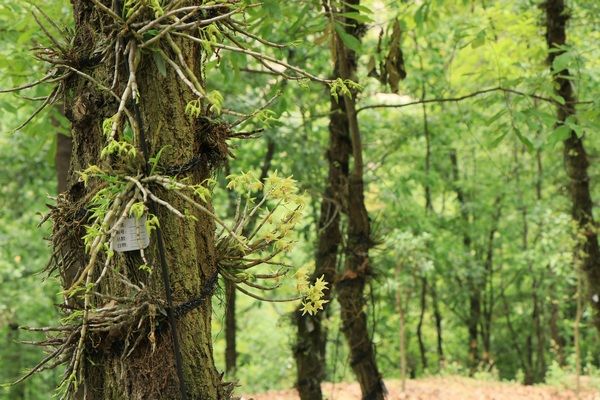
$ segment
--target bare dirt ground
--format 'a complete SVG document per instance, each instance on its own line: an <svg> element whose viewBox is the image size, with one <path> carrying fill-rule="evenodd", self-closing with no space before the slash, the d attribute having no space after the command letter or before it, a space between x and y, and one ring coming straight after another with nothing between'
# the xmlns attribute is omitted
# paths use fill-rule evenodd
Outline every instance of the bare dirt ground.
<svg viewBox="0 0 600 400"><path fill-rule="evenodd" d="M479 381L474 379L459 377L432 377L428 378L407 381L405 393L401 389L401 382L397 380L386 380L386 386L389 393L388 400L600 400L600 391L586 385L586 381L582 381L582 386L579 396L571 389L546 386L524 386L516 383ZM329 400L360 400L360 389L356 383L340 383L336 384L326 383L322 385L324 396ZM262 393L242 396L242 400L299 400L298 395L294 389L279 391L273 391Z"/></svg>

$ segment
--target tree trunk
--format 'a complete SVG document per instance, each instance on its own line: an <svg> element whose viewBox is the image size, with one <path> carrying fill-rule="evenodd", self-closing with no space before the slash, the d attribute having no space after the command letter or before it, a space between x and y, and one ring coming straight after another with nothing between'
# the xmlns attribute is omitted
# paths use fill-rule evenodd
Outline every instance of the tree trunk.
<svg viewBox="0 0 600 400"><path fill-rule="evenodd" d="M481 312L481 303L479 291L472 285L470 286L469 305L469 315L467 328L468 332L469 347L468 358L470 370L470 374L473 375L477 370L480 361L479 354L478 335L479 331L478 329Z"/></svg>
<svg viewBox="0 0 600 400"><path fill-rule="evenodd" d="M442 316L440 311L438 299L437 292L436 282L434 281L430 288L434 318L437 336L437 343L438 365L439 370L442 370L445 366L445 358L443 348L442 325Z"/></svg>
<svg viewBox="0 0 600 400"><path fill-rule="evenodd" d="M237 366L237 354L236 335L237 331L236 322L236 292L234 282L224 279L225 295L225 321L224 325L225 337L225 371L230 376L234 376ZM237 196L233 191L229 191L228 194L229 205L227 215L230 218L235 218L237 203ZM225 167L225 172L226 176L232 174L229 161Z"/></svg>
<svg viewBox="0 0 600 400"><path fill-rule="evenodd" d="M340 95L339 101L347 120L346 131L351 139L353 166L349 174L347 194L348 233L344 271L336 282L339 302L341 306L342 329L348 341L351 359L350 363L360 385L363 400L383 400L386 392L376 361L374 348L368 330L364 290L370 270L369 250L373 244L370 235L370 222L365 205L364 194L362 144L355 105L355 94L353 90L351 95ZM336 54L336 71L343 80L356 80L357 56L352 50L345 47L339 35L334 35ZM348 34L360 40L359 27L355 20L345 18L344 28ZM343 12L356 12L359 0L350 0L343 6ZM333 19L336 10L331 10L326 7L326 11Z"/></svg>
<svg viewBox="0 0 600 400"><path fill-rule="evenodd" d="M57 193L62 193L68 189L67 184L71 155L71 151L72 143L71 138L60 133L56 133L56 145L55 164L57 176Z"/></svg>
<svg viewBox="0 0 600 400"><path fill-rule="evenodd" d="M399 316L399 340L400 362L401 384L402 392L406 392L407 366L406 321L406 301L408 297L407 293L404 293L402 285L400 283L400 279L402 271L400 263L396 268L396 280L398 283L396 294L396 305Z"/></svg>
<svg viewBox="0 0 600 400"><path fill-rule="evenodd" d="M549 330L551 341L551 348L555 353L560 366L565 366L566 360L565 361L564 349L566 342L560 331L559 322L561 320L559 303L555 296L556 296L556 277L551 267L547 265L548 273L548 278L550 282L549 289L549 305L550 309ZM536 196L539 203L542 199L543 169L541 152L539 149L536 154L537 173L536 186ZM542 326L540 324L540 331L543 335ZM544 360L544 377L546 369Z"/></svg>
<svg viewBox="0 0 600 400"><path fill-rule="evenodd" d="M311 281L324 276L324 280L329 282L329 289L324 290L324 299L331 302L336 274L336 268L341 240L340 220L343 209L344 195L347 184L349 157L351 150L351 143L348 134L347 122L342 105L331 98L331 115L329 125L329 147L327 151L327 158L329 166L327 180L321 203L321 209L318 224L318 233L317 250L315 256L315 269ZM325 356L327 333L326 328L322 325L328 303L325 303L323 311L312 316L307 314L302 316L299 310L296 311L297 341L294 351L297 367L297 386L301 400L317 400L322 398L321 383L325 377Z"/></svg>
<svg viewBox="0 0 600 400"><path fill-rule="evenodd" d="M225 280L225 339L226 343L225 348L225 366L227 374L234 375L237 367L236 327L236 291L234 283L229 280Z"/></svg>
<svg viewBox="0 0 600 400"><path fill-rule="evenodd" d="M346 118L341 105L332 99L331 104L331 116L329 126L329 147L327 151L327 157L329 168L326 185L321 203L321 209L318 224L318 233L317 250L315 256L315 269L311 281L323 276L325 281L329 282L329 289L324 291L324 299L331 301L336 273L336 268L341 240L340 219L343 209L344 195L348 177L348 163L351 145L348 133ZM297 341L294 351L297 367L297 387L302 400L317 400L322 398L321 383L325 377L325 356L327 333L326 328L322 325L325 314L324 310L312 316L307 314L302 316L299 310L296 311ZM324 309L328 306L326 302Z"/></svg>
<svg viewBox="0 0 600 400"><path fill-rule="evenodd" d="M423 102L422 107L423 130L425 141L425 161L424 165L425 177L424 191L425 195L425 207L426 215L429 216L432 214L433 210L430 179L431 159L431 144L427 112L427 106ZM426 303L428 283L427 277L423 274L421 281L420 312L419 320L417 326L417 336L422 367L424 372L428 369L428 364L422 330L427 305ZM421 100L423 101L426 96L426 82L422 81L422 93ZM421 72L424 73L423 59L419 56Z"/></svg>
<svg viewBox="0 0 600 400"><path fill-rule="evenodd" d="M566 340L560 331L559 322L561 319L559 301L551 294L550 303L550 315L549 328L552 341L551 346L556 355L558 363L563 368L566 364L566 358L564 349L566 345ZM553 282L550 286L550 293L556 293L556 286ZM552 279L556 279L556 275L551 274L549 278Z"/></svg>
<svg viewBox="0 0 600 400"><path fill-rule="evenodd" d="M140 340L135 349L128 357L121 357L121 350L126 342L138 338L123 337L118 329L105 337L86 337L84 342L83 381L75 397L91 400L154 399L181 399L180 384L175 366L174 336L178 334L183 373L188 399L214 400L219 397L219 377L213 362L211 338L211 303L207 300L199 307L177 318L175 327L165 322L160 324L151 338L137 331ZM209 129L196 119L190 118L184 112L187 102L195 98L170 67L163 77L149 53L141 53L137 76L140 116L146 135L149 154L154 156L162 147L169 146L159 161L169 165L177 165L200 155L202 160L193 170L179 174L189 178L191 182L200 183L210 176L214 149L204 141ZM157 211L166 250L165 256L175 304L197 298L207 281L216 274L213 220L195 211L190 211L198 220L180 219L161 206ZM73 152L72 171L84 170L90 164L103 165L99 156L106 140L101 127L105 119L115 114L118 104L114 99L81 75L73 75L67 82L66 115L72 124ZM106 36L114 20L90 1L72 0L75 21L74 54L81 58L80 68L96 80L110 86L114 60L100 60L96 53L101 46L109 42ZM116 256L122 270L136 277L134 283L145 285L153 299L164 299L164 283L159 268L156 240L152 240L146 255L155 269L152 274L140 273L137 267L141 264L137 250ZM78 255L80 271L87 261L82 239L84 233L82 225L87 217L71 221L76 228L70 236L70 249ZM201 54L200 46L177 40L187 63L199 77ZM72 174L65 202L80 206L89 192ZM108 274L96 290L102 293L128 292L114 274ZM185 208L183 203L173 192L155 189L159 196L181 210ZM122 93L127 74L123 66L114 92ZM74 271L63 271L63 287L69 288L73 282Z"/></svg>
<svg viewBox="0 0 600 400"><path fill-rule="evenodd" d="M468 278L466 284L466 288L468 292L469 309L467 321L468 341L468 359L471 375L475 372L479 364L478 326L481 314L481 297L480 290L472 278ZM471 251L471 238L469 234L470 217L467 207L465 195L459 182L460 177L456 150L452 149L450 152L450 158L452 169L454 185L454 189L459 203L462 222L463 244L466 259L469 260ZM465 267L469 268L469 261Z"/></svg>
<svg viewBox="0 0 600 400"><path fill-rule="evenodd" d="M420 303L420 313L418 322L417 327L417 336L422 367L424 373L428 367L428 363L427 359L425 346L423 338L422 330L426 308L426 303L428 283L426 278L422 276L421 280Z"/></svg>
<svg viewBox="0 0 600 400"><path fill-rule="evenodd" d="M532 289L532 299L533 305L532 316L533 324L536 340L536 362L534 366L534 383L539 383L544 381L546 372L546 361L545 357L546 339L543 323L542 307L541 306L538 292L540 284L540 280L535 280Z"/></svg>
<svg viewBox="0 0 600 400"><path fill-rule="evenodd" d="M581 237L576 256L587 278L588 296L594 311L594 322L596 327L600 332L600 251L592 209L593 204L590 192L590 179L588 173L589 164L582 139L574 131L570 131L569 136L564 142L564 163L569 182L569 189L572 205L572 216L578 225ZM559 47L566 45L566 24L569 16L563 0L547 0L544 4L546 12L546 38L549 49L548 58L555 85L556 94L564 99L565 105L557 104L557 114L558 126L563 125L568 118L576 118L575 106L577 101L571 81L572 76L567 68L559 71L553 69L553 61L565 51Z"/></svg>
<svg viewBox="0 0 600 400"><path fill-rule="evenodd" d="M494 362L491 356L491 340L493 319L495 302L494 281L494 243L496 234L501 216L502 208L502 196L498 195L495 199L494 204L494 212L492 216L491 227L488 234L487 246L484 264L485 280L482 309L481 330L483 352L482 355L482 363L486 368L491 369Z"/></svg>
<svg viewBox="0 0 600 400"><path fill-rule="evenodd" d="M577 300L576 312L576 316L573 329L575 353L575 364L576 386L576 394L578 399L581 387L580 381L581 375L581 334L580 329L581 321L584 309L583 298L583 289L581 273L578 272L577 277L577 283L576 296Z"/></svg>

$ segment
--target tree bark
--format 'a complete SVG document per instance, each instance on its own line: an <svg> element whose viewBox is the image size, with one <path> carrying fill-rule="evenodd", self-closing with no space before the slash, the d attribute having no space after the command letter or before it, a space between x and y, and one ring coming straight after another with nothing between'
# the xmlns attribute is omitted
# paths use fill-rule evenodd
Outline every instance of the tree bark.
<svg viewBox="0 0 600 400"><path fill-rule="evenodd" d="M386 392L376 361L374 348L368 330L364 291L370 271L369 249L373 246L370 234L370 222L365 205L364 194L362 143L355 106L355 94L353 90L351 95L340 95L340 102L347 120L347 131L351 140L353 164L348 177L347 200L348 232L344 271L336 282L339 303L341 307L342 329L348 341L351 359L350 363L360 385L363 400L383 400ZM357 59L356 53L345 46L338 35L334 35L336 59L336 69L341 79L356 81ZM355 20L345 18L344 31L360 40L360 27ZM343 7L342 12L356 12L360 0L350 0ZM334 10L326 8L326 12L334 19Z"/></svg>
<svg viewBox="0 0 600 400"><path fill-rule="evenodd" d="M237 367L236 325L236 291L234 283L229 280L225 280L225 339L226 343L225 348L225 366L227 374L234 375Z"/></svg>
<svg viewBox="0 0 600 400"><path fill-rule="evenodd" d="M176 327L179 339L187 397L192 399L213 400L219 398L219 377L213 362L211 338L211 301L205 301L200 307L178 318L174 328L165 322L156 331L156 337L152 340L144 336L129 357L122 358L120 350L126 341L137 339L122 337L118 331L115 337L85 338L85 353L83 359L83 384L79 388L76 397L91 400L151 399L181 399L179 381L174 364L174 349L171 330ZM172 69L167 69L165 77L160 74L150 54L142 53L137 75L140 97L139 106L150 155L154 155L161 148L169 146L162 156L161 163L175 165L199 155L203 158L193 171L181 173L198 184L211 175L211 152L216 150L202 140L208 134L206 126L185 115L186 103L194 98ZM197 297L208 280L216 274L214 242L214 222L198 212L192 212L198 221L179 219L163 208L158 208L157 213L165 242L168 271L175 303L185 302ZM66 116L72 123L73 152L72 171L84 170L90 164L102 165L99 155L105 139L101 128L103 120L115 114L118 104L113 98L82 76L72 74L67 83L68 94L65 100ZM114 21L90 1L72 0L76 34L73 40L73 52L78 55L80 63L78 67L98 81L109 86L114 64L110 57L102 60L96 54L97 48L109 42L107 36ZM122 269L135 276L138 284L144 284L153 298L164 298L164 283L158 270L148 274L137 272L136 252L127 252L117 257ZM194 44L177 41L189 66L200 76L201 48ZM71 235L70 249L78 255L80 270L87 262L82 239L84 233L82 224L72 221L76 227ZM89 191L70 174L70 188L64 200L72 204L82 204ZM123 285L112 274L107 274L104 281L96 290L102 293L124 292ZM175 194L157 189L159 196L179 209L184 209L184 204ZM156 270L160 267L153 239L146 255ZM63 271L63 287L69 288L73 282L74 271ZM122 79L117 84L115 92L121 93L125 87ZM123 66L120 70L121 79L128 78ZM55 231L63 227L55 225ZM84 223L87 217L79 221Z"/></svg>
<svg viewBox="0 0 600 400"><path fill-rule="evenodd" d="M72 143L71 138L60 133L56 133L56 145L55 164L57 176L57 193L61 193L67 190L67 184L71 154Z"/></svg>
<svg viewBox="0 0 600 400"><path fill-rule="evenodd" d="M398 283L396 294L396 305L399 316L399 340L400 362L401 384L402 392L406 392L407 366L407 357L406 328L406 302L408 297L408 293L405 293L401 284L400 283L400 279L402 272L401 264L396 265L396 280Z"/></svg>
<svg viewBox="0 0 600 400"><path fill-rule="evenodd" d="M590 180L588 172L589 163L582 138L578 137L576 133L571 130L568 137L564 142L564 148L563 152L565 169L569 180L569 190L572 206L572 217L576 222L582 236L576 252L576 256L587 279L588 291L587 295L594 311L594 324L600 332L600 251L592 209L593 205L590 190ZM566 51L560 47L566 45L566 24L569 16L563 0L546 0L544 6L546 13L546 39L549 50L548 58L555 86L555 93L564 99L565 104L557 104L557 125L563 125L567 119L576 117L576 97L571 80L572 76L567 68L557 71L552 66L554 60Z"/></svg>
<svg viewBox="0 0 600 400"><path fill-rule="evenodd" d="M417 326L417 336L422 367L424 372L428 369L428 362L426 354L425 344L423 338L422 330L426 308L426 303L428 283L426 277L421 277L420 305L420 311L419 318Z"/></svg>
<svg viewBox="0 0 600 400"><path fill-rule="evenodd" d="M329 124L329 147L327 151L327 157L329 168L326 185L321 203L321 209L318 224L318 233L317 250L315 256L315 269L311 281L323 276L325 281L329 282L329 289L324 291L324 299L331 301L333 294L333 287L336 276L336 268L341 240L340 219L343 211L344 193L347 186L349 157L351 150L351 145L347 127L346 117L340 104L332 99L331 104L331 116ZM307 314L302 316L298 309L295 314L297 329L297 341L294 351L297 367L297 386L301 400L317 400L322 398L321 383L325 377L325 356L327 332L323 324L327 302L322 311L312 316Z"/></svg>
<svg viewBox="0 0 600 400"><path fill-rule="evenodd" d="M425 141L425 164L424 162L425 178L424 190L425 198L425 207L426 215L429 216L432 214L433 210L430 179L431 159L431 144L427 112L427 106L423 102L422 107L423 130ZM420 313L417 328L417 336L422 367L425 372L428 367L428 363L422 329L427 306L426 300L427 296L428 281L427 276L423 273L421 280ZM424 100L426 96L426 83L424 79L422 82L422 93L421 100ZM424 73L424 69L422 57L419 57L421 72ZM438 330L438 340L441 333Z"/></svg>

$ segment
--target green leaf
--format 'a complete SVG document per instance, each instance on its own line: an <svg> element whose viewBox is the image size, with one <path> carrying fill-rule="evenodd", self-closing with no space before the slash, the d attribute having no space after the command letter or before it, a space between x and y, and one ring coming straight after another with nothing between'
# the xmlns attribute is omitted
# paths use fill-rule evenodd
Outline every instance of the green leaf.
<svg viewBox="0 0 600 400"><path fill-rule="evenodd" d="M351 50L357 53L361 53L361 42L357 38L350 34L348 34L342 26L336 23L335 25L335 29L345 46Z"/></svg>
<svg viewBox="0 0 600 400"><path fill-rule="evenodd" d="M429 11L429 4L430 3L426 2L420 6L415 13L414 18L416 24L419 29L421 29L422 28L424 23L427 19Z"/></svg>
<svg viewBox="0 0 600 400"><path fill-rule="evenodd" d="M363 5L357 4L353 4L344 1L343 3L347 6L360 12L364 14L373 14L373 11L367 7Z"/></svg>
<svg viewBox="0 0 600 400"><path fill-rule="evenodd" d="M521 132L517 129L514 130L517 137L527 148L529 152L532 152L534 150L534 146L533 144L527 137L523 136Z"/></svg>
<svg viewBox="0 0 600 400"><path fill-rule="evenodd" d="M555 146L556 144L565 140L570 136L571 130L570 128L565 125L559 125L550 135L547 141L550 146Z"/></svg>
<svg viewBox="0 0 600 400"><path fill-rule="evenodd" d="M494 148L498 146L503 140L506 136L508 132L508 130L505 130L505 131L495 138L489 143L489 147L492 148Z"/></svg>
<svg viewBox="0 0 600 400"><path fill-rule="evenodd" d="M471 47L474 48L476 48L481 47L484 43L485 45L486 35L485 30L482 30L477 34L471 43Z"/></svg>
<svg viewBox="0 0 600 400"><path fill-rule="evenodd" d="M346 13L341 13L337 15L339 15L356 21L360 23L369 23L373 22L373 19L368 16L364 14L361 14L357 12L348 12Z"/></svg>
<svg viewBox="0 0 600 400"><path fill-rule="evenodd" d="M152 52L153 59L159 73L162 77L166 77L167 72L166 71L166 65L164 60L160 53L156 52Z"/></svg>
<svg viewBox="0 0 600 400"><path fill-rule="evenodd" d="M152 38L158 34L159 32L159 30L155 29L151 29L145 32L144 31L143 38L144 40L148 40Z"/></svg>
<svg viewBox="0 0 600 400"><path fill-rule="evenodd" d="M504 108L488 119L486 122L487 125L491 125L492 123L496 121L505 114L506 114L508 110L505 108Z"/></svg>
<svg viewBox="0 0 600 400"><path fill-rule="evenodd" d="M557 102L562 105L566 104L564 98L560 96L555 94L556 93L549 93L549 97Z"/></svg>
<svg viewBox="0 0 600 400"><path fill-rule="evenodd" d="M569 52L565 52L555 57L552 63L552 68L555 72L559 72L565 70L570 64L573 59L573 54Z"/></svg>
<svg viewBox="0 0 600 400"><path fill-rule="evenodd" d="M584 132L584 128L580 125L578 124L577 120L578 119L573 116L572 115L568 117L564 123L566 126L576 133L577 137L581 138L582 137Z"/></svg>

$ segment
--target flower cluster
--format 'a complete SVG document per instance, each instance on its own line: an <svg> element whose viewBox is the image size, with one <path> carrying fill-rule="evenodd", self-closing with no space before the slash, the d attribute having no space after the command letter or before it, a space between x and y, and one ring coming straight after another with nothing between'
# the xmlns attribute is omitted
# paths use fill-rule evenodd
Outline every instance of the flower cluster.
<svg viewBox="0 0 600 400"><path fill-rule="evenodd" d="M324 299L324 290L328 288L328 284L324 279L324 275L316 279L314 283L310 285L307 272L305 268L300 268L296 274L296 277L298 281L298 290L305 295L304 296L301 309L303 316L307 313L310 315L315 315L318 311L323 309L323 305L329 301Z"/></svg>

